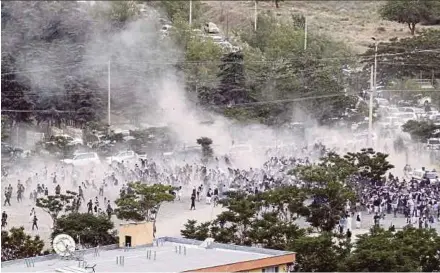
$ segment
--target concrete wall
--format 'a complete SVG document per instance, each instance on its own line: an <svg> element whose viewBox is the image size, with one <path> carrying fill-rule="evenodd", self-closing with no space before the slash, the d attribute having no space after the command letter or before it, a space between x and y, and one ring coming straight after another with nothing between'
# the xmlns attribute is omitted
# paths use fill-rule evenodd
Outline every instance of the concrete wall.
<svg viewBox="0 0 440 273"><path fill-rule="evenodd" d="M125 236L131 236L131 246L129 247L134 247L144 245L149 245L153 243L153 222L140 222L137 223L120 224L118 235L119 237L119 247L125 247Z"/></svg>

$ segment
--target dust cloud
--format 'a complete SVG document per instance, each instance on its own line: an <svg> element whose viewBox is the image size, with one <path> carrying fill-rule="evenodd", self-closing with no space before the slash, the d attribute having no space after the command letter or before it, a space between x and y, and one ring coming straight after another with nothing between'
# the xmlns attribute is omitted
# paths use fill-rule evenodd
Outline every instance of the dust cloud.
<svg viewBox="0 0 440 273"><path fill-rule="evenodd" d="M9 15L9 22L2 29L2 50L16 55L16 70L27 71L20 80L29 79L32 92L37 94L40 100L50 101L54 98L62 98L65 93L65 86L72 77L93 79L97 82L96 91L103 99L103 110L101 114L104 118L108 86L108 66L110 62L112 115L133 116L140 125L152 125L165 124L175 132L178 137L177 142L190 146L196 146L196 139L204 135L212 139L215 153L220 155L228 152L232 144L244 142L253 147L253 152L234 162L241 167L259 167L267 158L262 148L277 148L295 144L303 146L313 144L318 138L329 147L342 151L353 148L361 149L363 144L350 143L353 137L349 130L335 129L321 127L308 115L297 109L292 109L292 115L303 117L301 121L314 125L307 133L305 141L285 132L262 125L242 125L214 113L205 111L199 108L194 100L190 100L185 89L184 79L177 66L185 57L181 49L169 39L162 39L160 32L159 14L153 12L147 17L140 18L120 30L115 30L108 21L96 19L92 14L98 9L108 8L108 3L104 2L99 5L71 2L54 3L22 2L9 2L5 7ZM52 32L56 23L60 24L61 31L75 35L58 35ZM46 5L64 5L59 12L53 13ZM404 161L400 155L392 155L393 161ZM203 123L207 117L214 122L209 125ZM71 37L84 37L79 40ZM71 12L74 7L77 11Z"/></svg>

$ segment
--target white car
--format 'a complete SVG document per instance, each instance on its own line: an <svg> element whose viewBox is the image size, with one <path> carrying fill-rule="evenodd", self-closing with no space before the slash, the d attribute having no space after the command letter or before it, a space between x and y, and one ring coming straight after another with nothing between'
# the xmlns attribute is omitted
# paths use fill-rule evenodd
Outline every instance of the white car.
<svg viewBox="0 0 440 273"><path fill-rule="evenodd" d="M245 154L249 154L253 152L252 146L247 144L237 144L239 145L234 145L230 148L229 153L230 155L235 156L240 156Z"/></svg>
<svg viewBox="0 0 440 273"><path fill-rule="evenodd" d="M133 151L122 151L124 152L119 152L119 153L113 156L109 157L106 158L106 162L109 164L113 164L111 163L116 162L120 163L123 161L135 161L141 159L146 159L146 155L139 155Z"/></svg>
<svg viewBox="0 0 440 273"><path fill-rule="evenodd" d="M74 155L73 159L67 159L61 160L63 163L75 166L82 166L89 165L100 164L101 162L97 154L95 153L79 153L75 155Z"/></svg>
<svg viewBox="0 0 440 273"><path fill-rule="evenodd" d="M418 119L416 114L413 112L403 112L398 115L399 120L404 124L408 121L411 120L416 120Z"/></svg>
<svg viewBox="0 0 440 273"><path fill-rule="evenodd" d="M427 141L427 149L432 150L440 150L440 138L429 138Z"/></svg>

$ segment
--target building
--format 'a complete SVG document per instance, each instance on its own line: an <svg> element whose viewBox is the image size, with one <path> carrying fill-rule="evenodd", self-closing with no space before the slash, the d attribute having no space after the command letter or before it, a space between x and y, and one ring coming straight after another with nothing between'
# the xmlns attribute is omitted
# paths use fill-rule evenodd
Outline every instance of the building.
<svg viewBox="0 0 440 273"><path fill-rule="evenodd" d="M55 254L27 259L10 261L1 263L1 272L58 272L62 273L109 272L287 272L289 267L295 260L295 253L275 250L216 243L209 239L202 241L178 238L166 237L154 240L152 244L127 247L121 247L114 245L85 250L76 251L68 258L62 258ZM129 229L125 228L125 232L122 236L131 236ZM143 241L139 239L132 238L131 243ZM138 230L138 227L131 230Z"/></svg>

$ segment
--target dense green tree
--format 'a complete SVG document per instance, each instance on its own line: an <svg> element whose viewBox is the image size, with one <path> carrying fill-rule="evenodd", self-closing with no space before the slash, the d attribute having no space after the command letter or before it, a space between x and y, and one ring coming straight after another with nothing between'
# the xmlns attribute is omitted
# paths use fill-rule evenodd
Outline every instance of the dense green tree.
<svg viewBox="0 0 440 273"><path fill-rule="evenodd" d="M423 121L409 120L409 121L405 123L402 127L403 131L409 133L412 139L415 141L426 143L427 139L428 139L434 135L435 130L440 129L440 126L434 124L434 123L427 121Z"/></svg>
<svg viewBox="0 0 440 273"><path fill-rule="evenodd" d="M7 116L3 116L2 114L1 121L1 140L2 142L8 139L9 137L9 129L10 125L9 118Z"/></svg>
<svg viewBox="0 0 440 273"><path fill-rule="evenodd" d="M159 184L149 185L143 184L140 182L133 182L128 184L128 186L133 192L121 193L120 197L115 202L117 206L115 213L118 219L140 221L151 221L156 219L160 206L164 202L169 202L174 200L174 196L169 191L173 188L170 186Z"/></svg>
<svg viewBox="0 0 440 273"><path fill-rule="evenodd" d="M349 244L344 250L334 242L335 238L329 233L324 233L317 236L306 236L296 239L288 249L296 252L296 271L303 272L337 272L340 261L347 257L346 255L348 254L346 250L350 251Z"/></svg>
<svg viewBox="0 0 440 273"><path fill-rule="evenodd" d="M30 235L26 234L23 227L18 228L14 227L7 231L1 231L1 258L2 262L11 260L20 259L37 256L41 254L43 250L44 242L37 234L33 239Z"/></svg>
<svg viewBox="0 0 440 273"><path fill-rule="evenodd" d="M160 1L158 6L163 9L173 23L177 20L183 19L189 22L189 17L190 5L189 1ZM203 10L201 1L195 0L192 3L192 21L193 27L200 27L200 19L202 18L202 14Z"/></svg>
<svg viewBox="0 0 440 273"><path fill-rule="evenodd" d="M187 238L204 239L207 237L213 237L217 242L228 243L232 243L242 245L261 245L264 247L276 249L286 249L287 245L291 244L294 239L302 236L307 232L296 225L295 220L300 216L307 213L306 209L303 205L306 196L302 191L295 187L283 187L252 196L248 196L240 192L234 193L230 193L228 198L221 203L227 208L227 211L221 213L215 220L197 225L196 221L191 220L185 225L185 229L180 233Z"/></svg>
<svg viewBox="0 0 440 273"><path fill-rule="evenodd" d="M38 198L36 202L36 206L39 207L44 211L49 214L53 222L54 226L55 226L57 220L61 213L78 212L78 194L74 192L67 190L65 194L54 195L50 195L43 197Z"/></svg>
<svg viewBox="0 0 440 273"><path fill-rule="evenodd" d="M88 213L69 213L71 214L64 215L58 218L51 235L52 239L59 234L67 234L73 237L78 245L80 244L87 248L95 247L99 245L107 245L117 243L117 238L113 232L114 224L106 215L95 215Z"/></svg>
<svg viewBox="0 0 440 273"><path fill-rule="evenodd" d="M344 270L358 272L362 271L375 272L392 272L415 271L430 272L439 270L440 264L438 249L440 238L434 229L422 229L406 228L395 233L378 228L374 228L367 234L360 235L356 242L356 246L350 256L345 261L343 267L345 266Z"/></svg>
<svg viewBox="0 0 440 273"><path fill-rule="evenodd" d="M400 39L392 39L388 42L378 42L377 59L378 64L377 69L377 79L383 81L378 83L392 87L392 83L398 80L402 80L418 78L421 74L423 78L440 78L440 72L435 67L440 67L440 53L438 50L438 42L440 39L440 30L425 30L419 35L413 37ZM371 44L371 48L364 53L363 61L365 64L366 74L370 75L369 69L374 62L375 48ZM408 89L414 89L413 85Z"/></svg>
<svg viewBox="0 0 440 273"><path fill-rule="evenodd" d="M213 156L214 151L213 150L211 146L213 142L212 139L211 139L207 137L202 137L198 139L197 138L196 143L202 147L203 160L206 162L208 162Z"/></svg>
<svg viewBox="0 0 440 273"><path fill-rule="evenodd" d="M400 0L394 1L389 1L381 8L380 13L382 17L387 20L394 21L401 23L407 24L409 29L410 29L411 35L415 35L416 24L425 21L429 21L431 17L440 15L440 5L435 1L428 1L406 0Z"/></svg>
<svg viewBox="0 0 440 273"><path fill-rule="evenodd" d="M112 1L110 2L96 2L94 6L94 15L96 18L110 21L115 27L119 28L123 27L128 23L133 21L137 18L139 18L140 10L137 1Z"/></svg>
<svg viewBox="0 0 440 273"><path fill-rule="evenodd" d="M15 61L12 55L2 51L1 76L1 104L3 110L17 110L17 112L10 112L6 111L1 114L8 116L12 121L21 122L29 122L33 112L25 112L32 110L34 106L28 95L30 82L24 77L19 78L20 75L16 75L14 72L15 68Z"/></svg>
<svg viewBox="0 0 440 273"><path fill-rule="evenodd" d="M220 82L218 87L218 91L214 94L211 100L214 104L219 105L231 105L247 103L255 101L250 95L247 91L246 80L244 70L244 65L243 60L244 56L242 52L232 52L227 54L222 57L220 67L219 65L220 71L218 75Z"/></svg>
<svg viewBox="0 0 440 273"><path fill-rule="evenodd" d="M181 230L181 235L185 238L199 240L204 240L209 237L210 233L209 229L211 224L210 222L205 222L198 225L196 220L188 220L188 222L184 224L184 229Z"/></svg>
<svg viewBox="0 0 440 273"><path fill-rule="evenodd" d="M395 167L387 161L388 154L376 152L371 148L367 149L363 149L359 152L354 153L348 152L344 157L349 163L354 165L358 170L358 174L362 177L368 178L373 181L380 181L383 177L389 170Z"/></svg>

